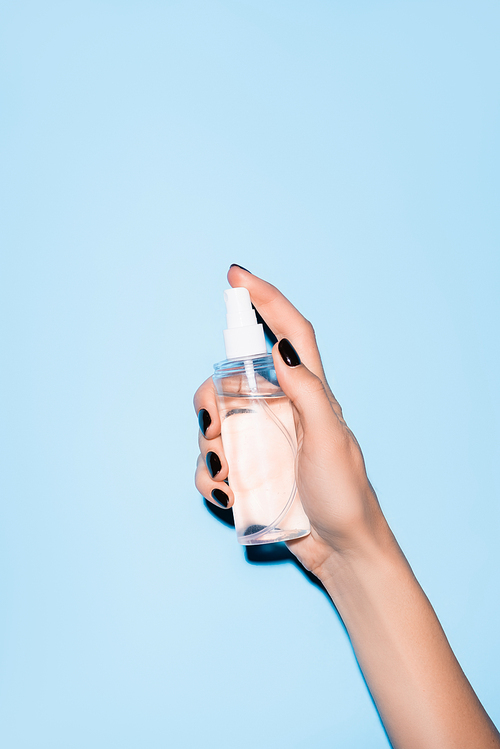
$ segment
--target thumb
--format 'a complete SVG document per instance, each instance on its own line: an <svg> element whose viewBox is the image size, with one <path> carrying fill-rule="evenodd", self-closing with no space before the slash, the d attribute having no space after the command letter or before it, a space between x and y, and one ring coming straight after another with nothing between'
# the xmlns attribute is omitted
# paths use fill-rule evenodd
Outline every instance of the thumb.
<svg viewBox="0 0 500 749"><path fill-rule="evenodd" d="M278 380L283 391L292 402L298 413L304 432L304 436L313 434L320 439L326 430L330 435L338 431L338 436L342 435L343 429L341 423L333 409L322 380L301 363L299 355L288 339L282 338L273 348L273 358Z"/></svg>

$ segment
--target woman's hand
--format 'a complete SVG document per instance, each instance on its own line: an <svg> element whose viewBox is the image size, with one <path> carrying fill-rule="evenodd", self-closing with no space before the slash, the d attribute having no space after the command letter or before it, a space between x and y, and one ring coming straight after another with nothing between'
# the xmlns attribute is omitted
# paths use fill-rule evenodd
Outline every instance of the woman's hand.
<svg viewBox="0 0 500 749"><path fill-rule="evenodd" d="M322 581L342 617L360 665L394 749L467 749L471 747L500 749L500 737L459 666L435 614L386 523L368 479L359 445L344 421L341 409L326 381L312 326L276 288L235 265L228 273L230 285L246 287L257 310L279 339L272 352L280 386L293 404L299 446L297 482L301 500L311 524L311 534L287 543L299 560ZM223 481L229 473L220 434L221 428L212 381L208 379L195 394L195 408L200 418L200 453L196 477L197 488L208 499L228 507L235 501L230 487Z"/></svg>
<svg viewBox="0 0 500 749"><path fill-rule="evenodd" d="M280 386L293 404L299 448L297 459L297 484L302 503L311 523L311 535L289 542L289 547L305 567L321 578L325 563L331 554L353 551L368 543L380 543L388 531L373 490L367 478L363 457L357 441L343 419L342 411L327 382L312 326L276 288L237 266L232 266L227 276L232 287L244 286L249 290L252 302L279 340L272 352ZM221 428L213 383L210 378L197 391L193 402L200 421L200 450L196 478L197 488L208 500L230 508L235 498L226 482L228 469L221 438Z"/></svg>

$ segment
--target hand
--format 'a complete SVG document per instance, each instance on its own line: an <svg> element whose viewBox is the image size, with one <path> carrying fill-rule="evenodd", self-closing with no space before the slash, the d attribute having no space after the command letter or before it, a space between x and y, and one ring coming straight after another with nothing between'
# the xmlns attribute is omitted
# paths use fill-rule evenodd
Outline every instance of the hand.
<svg viewBox="0 0 500 749"><path fill-rule="evenodd" d="M297 460L297 484L302 503L311 523L311 535L289 542L288 546L306 568L320 577L325 563L332 553L345 553L356 550L365 544L383 539L388 530L373 490L367 477L363 458L359 445L344 420L341 409L326 380L312 326L276 288L237 266L232 266L227 274L231 286L244 286L249 290L252 302L279 340L273 349L273 357L280 386L292 402L299 445ZM213 383L210 377L198 390L194 398L195 411L200 415L200 452L196 475L196 487L209 501L229 507L234 503L234 496L226 482L228 467L221 438L221 428Z"/></svg>
<svg viewBox="0 0 500 749"><path fill-rule="evenodd" d="M311 534L288 542L288 546L305 567L318 576L334 602L348 632L359 663L394 749L466 749L470 746L500 748L500 736L462 672L434 612L386 523L366 474L364 462L358 443L344 421L341 409L326 381L312 326L276 288L237 266L232 266L228 274L230 285L247 287L255 307L280 340L272 350L280 387L292 401L298 438L297 484L302 503L311 523ZM201 434L196 483L200 492L209 500L222 500L223 506L231 506L235 500L230 488L224 483L228 470L221 439L215 392L211 378L198 389L194 401L205 436Z"/></svg>

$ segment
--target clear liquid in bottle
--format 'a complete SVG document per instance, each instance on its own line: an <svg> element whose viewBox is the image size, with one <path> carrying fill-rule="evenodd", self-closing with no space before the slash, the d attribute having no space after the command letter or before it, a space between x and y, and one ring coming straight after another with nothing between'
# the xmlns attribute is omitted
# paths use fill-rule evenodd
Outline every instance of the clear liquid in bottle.
<svg viewBox="0 0 500 749"><path fill-rule="evenodd" d="M289 540L306 535L310 532L309 521L304 511L297 492L295 472L297 442L292 407L288 398L284 395L276 381L271 357L265 357L266 377L261 376L257 360L255 377L248 378L248 365L233 363L225 379L221 371L214 378L217 386L223 446L229 467L229 483L235 497L233 511L238 541L244 545L254 545Z"/></svg>

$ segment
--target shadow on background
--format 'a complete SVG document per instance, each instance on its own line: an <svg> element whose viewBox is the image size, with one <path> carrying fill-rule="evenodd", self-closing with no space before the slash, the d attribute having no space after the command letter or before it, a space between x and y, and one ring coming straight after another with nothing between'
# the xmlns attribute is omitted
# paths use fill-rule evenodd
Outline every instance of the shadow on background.
<svg viewBox="0 0 500 749"><path fill-rule="evenodd" d="M235 526L232 508L226 509L219 507L204 498L203 497L205 506L209 513L216 518L225 525L229 527L234 527Z"/></svg>
<svg viewBox="0 0 500 749"><path fill-rule="evenodd" d="M244 549L247 562L258 565L267 564L273 564L292 563L308 580L312 584L322 591L334 608L335 608L326 590L320 581L302 565L287 547L285 543L272 543L253 546L245 546ZM204 498L205 508L216 518L228 527L234 527L234 519L232 509L224 509L216 506Z"/></svg>
<svg viewBox="0 0 500 749"><path fill-rule="evenodd" d="M351 647L356 664L370 697L373 707L377 714L381 726L386 736L389 746L391 746L388 735L368 686L364 675L360 667L346 628L337 608L319 579L305 568L292 553L284 543L273 543L253 546L244 546L246 561L254 565L292 563L312 585L321 591L334 611L342 627ZM205 506L210 513L225 525L234 528L235 524L232 509L222 509L204 499Z"/></svg>

